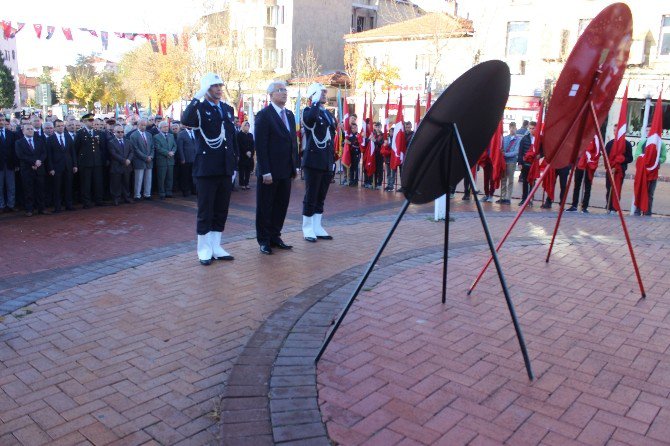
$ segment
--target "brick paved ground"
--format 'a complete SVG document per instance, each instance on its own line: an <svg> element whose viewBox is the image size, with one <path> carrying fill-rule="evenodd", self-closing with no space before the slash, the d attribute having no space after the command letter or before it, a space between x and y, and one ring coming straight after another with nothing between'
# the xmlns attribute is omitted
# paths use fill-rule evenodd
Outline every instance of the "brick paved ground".
<svg viewBox="0 0 670 446"><path fill-rule="evenodd" d="M192 201L153 202L28 219L14 214L0 218L0 235L6 248L0 255L0 292L3 305L13 311L0 325L0 444L141 444L152 441L161 444L217 444L220 440L245 444L244 436L236 436L231 423L221 434L216 423L222 408L249 400L231 395L229 377L239 376L254 340L261 343L273 339L282 356L296 357L290 345L318 345L290 334L302 324L268 326L265 321L301 320L310 305L335 292L340 302L379 242L400 202L400 196L336 186L328 201L334 210L326 215L337 241L305 244L299 232L301 190L298 182L292 199L285 240L295 244L294 252L260 257L253 235L253 191L234 194L230 223L224 238L237 260L203 269L193 258L193 207ZM478 410L466 387L498 378L517 385L510 390L535 402L516 406L537 412L534 389L524 380L514 339L495 315L500 305L489 275L472 299L494 327L473 324L471 300L449 301L448 311L420 299L412 305L391 291L407 289L408 283L385 280L362 298L360 305L370 300L382 288L410 322L416 309L437 314L455 337L461 324L465 332L456 359L474 367L456 376L446 365L438 377L467 393L457 411ZM562 308L548 322L538 314L561 294L547 294L551 302L536 303L545 294L523 298L523 284L515 279L525 262L537 262L541 243L553 219L552 213L533 211L519 228L508 257L512 289L541 383L545 374L561 374L544 355L560 355L544 348L544 338L556 339L565 329L558 317L577 310ZM636 374L619 379L628 387L639 390L635 411L646 414L647 404L660 406L657 417L665 416L667 407L643 395L664 387L660 346L668 330L661 297L668 289L661 268L651 269L648 257L666 254L662 242L652 239L666 229L664 218L641 219L635 246L653 248L639 259L648 282L651 309L634 307L630 312L641 320L636 326L654 326L643 344L620 342L638 349L650 367L662 367L651 380ZM389 249L380 273L391 271L397 259L405 258L420 277L433 274L440 267L436 257L443 227L428 220L430 205L413 209ZM603 250L624 264L615 220L600 215L567 217L563 228L572 245L560 243L550 274L566 277L574 271L563 264L578 247ZM269 441L309 438L318 423L312 414L291 411L292 396L279 389L270 394L263 389L241 389L286 401L276 406L271 425L250 422L250 412L241 415L247 429L259 428ZM471 204L454 202L458 220L453 226L454 259L449 277L479 265L483 258L481 231L472 242L471 228L478 223L469 212ZM605 339L602 345L582 345L570 355L586 355L588 371L602 363L606 338L622 309L609 307L604 291L591 286L592 312L602 312L591 327L591 341ZM327 378L341 373L343 380L352 365L342 360L342 372L332 368L352 338L339 338L324 359L319 379L328 396ZM360 440L356 435L342 437L336 426L349 426L334 415L347 412L322 395L330 437L347 444ZM609 273L623 302L631 299L632 278ZM573 385L585 395L574 400L597 408L609 396ZM283 373L287 378L275 380L275 388L303 379L300 370L274 368L270 373ZM324 300L321 336L340 303ZM511 214L490 214L494 234L501 234ZM346 322L359 325L370 311L360 306ZM416 296L434 294L430 284L421 282L412 291ZM503 367L487 373L487 364L506 353ZM455 293L461 292L470 274L450 281ZM376 303L385 320L394 320L385 304ZM480 345L489 356L467 356L467 345L480 355ZM530 243L528 255L518 254L518 243ZM654 344L655 363L642 354ZM604 425L613 421L602 414L594 419ZM303 429L281 428L297 423L311 426ZM453 361L440 350L437 354L444 363ZM422 362L420 354L414 354L411 365ZM333 389L341 392L341 381L334 380ZM310 274L310 265L318 265L317 274ZM597 268L607 264L598 256ZM620 363L613 373L623 374ZM267 397L258 402L270 407Z"/></svg>

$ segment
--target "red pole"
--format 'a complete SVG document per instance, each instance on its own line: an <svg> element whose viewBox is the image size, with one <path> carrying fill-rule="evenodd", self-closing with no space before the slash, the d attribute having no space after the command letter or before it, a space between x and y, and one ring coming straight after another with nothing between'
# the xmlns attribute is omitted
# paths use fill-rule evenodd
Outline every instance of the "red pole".
<svg viewBox="0 0 670 446"><path fill-rule="evenodd" d="M632 245L623 214L621 208L619 192L618 192L607 153L605 149L605 145L601 134L598 130L597 134L603 149L603 158L604 156L606 170L610 180L615 199L619 202L619 206L617 208L622 227L627 243L631 257L642 298L646 298L646 294ZM596 113L592 102L590 103L591 115L593 118L597 128L599 127Z"/></svg>
<svg viewBox="0 0 670 446"><path fill-rule="evenodd" d="M571 168L570 172L564 192L564 195L561 200L559 212L555 227L553 233L552 238L546 259L545 261L548 263L553 247L555 239L562 216L564 210L564 206L567 198L570 185L572 181L573 176L576 166L576 161Z"/></svg>
<svg viewBox="0 0 670 446"><path fill-rule="evenodd" d="M529 193L526 199L523 203L512 223L496 247L496 252L499 251L525 210L542 181L542 180L552 166L548 165L535 182L535 184ZM490 256L487 262L478 275L466 294L470 295L493 260L493 256Z"/></svg>

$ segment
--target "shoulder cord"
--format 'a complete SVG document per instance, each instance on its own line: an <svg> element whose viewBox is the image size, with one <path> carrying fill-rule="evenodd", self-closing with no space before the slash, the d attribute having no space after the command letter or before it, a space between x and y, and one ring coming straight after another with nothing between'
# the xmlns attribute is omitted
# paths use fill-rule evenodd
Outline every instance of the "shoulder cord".
<svg viewBox="0 0 670 446"><path fill-rule="evenodd" d="M316 135L314 130L316 125L316 121L312 127L307 126L307 125L303 120L303 124L306 129L310 130L313 139L318 149L324 149L327 147L327 143L331 140L330 129L330 125L326 131L326 136L322 139L318 139Z"/></svg>
<svg viewBox="0 0 670 446"><path fill-rule="evenodd" d="M205 142L210 148L214 149L218 149L226 139L224 121L221 125L221 130L219 136L215 138L208 138L205 134L201 127L201 118L200 111L196 110L198 118L199 126L197 129L199 130Z"/></svg>

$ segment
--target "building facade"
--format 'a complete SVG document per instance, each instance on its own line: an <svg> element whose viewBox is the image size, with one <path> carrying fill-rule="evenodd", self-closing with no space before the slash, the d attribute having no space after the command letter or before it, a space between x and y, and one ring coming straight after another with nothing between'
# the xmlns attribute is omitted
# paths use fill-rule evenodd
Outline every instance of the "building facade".
<svg viewBox="0 0 670 446"><path fill-rule="evenodd" d="M0 39L0 51L2 54L5 65L9 67L12 74L15 80L15 105L18 107L21 102L20 97L19 79L18 56L15 37L10 39Z"/></svg>

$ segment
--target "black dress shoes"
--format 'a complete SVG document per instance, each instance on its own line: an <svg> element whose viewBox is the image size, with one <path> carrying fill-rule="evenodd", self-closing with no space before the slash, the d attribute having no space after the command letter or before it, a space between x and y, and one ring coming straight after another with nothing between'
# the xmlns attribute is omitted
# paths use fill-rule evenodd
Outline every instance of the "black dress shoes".
<svg viewBox="0 0 670 446"><path fill-rule="evenodd" d="M294 246L285 244L282 239L279 238L269 244L273 247L275 247L284 250L288 250L292 249L292 247Z"/></svg>
<svg viewBox="0 0 670 446"><path fill-rule="evenodd" d="M317 239L328 240L333 240L333 237L329 235L322 236L318 236L317 234Z"/></svg>
<svg viewBox="0 0 670 446"><path fill-rule="evenodd" d="M231 261L235 259L234 258L232 255L223 255L225 256L218 257L214 257L213 256L214 260Z"/></svg>
<svg viewBox="0 0 670 446"><path fill-rule="evenodd" d="M260 244L260 251L261 253L266 255L270 255L273 253L271 248L270 246L266 244L262 244L261 246Z"/></svg>
<svg viewBox="0 0 670 446"><path fill-rule="evenodd" d="M200 264L206 266L210 265L212 263L212 259L208 259L206 260L200 260Z"/></svg>

